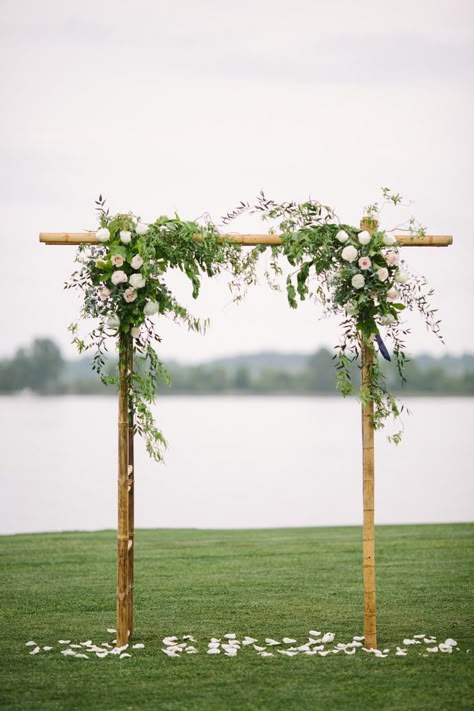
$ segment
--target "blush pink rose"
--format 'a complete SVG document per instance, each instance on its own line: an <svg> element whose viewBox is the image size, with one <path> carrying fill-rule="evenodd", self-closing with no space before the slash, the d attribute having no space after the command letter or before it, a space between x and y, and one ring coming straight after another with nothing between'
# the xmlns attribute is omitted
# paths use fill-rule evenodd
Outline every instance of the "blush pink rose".
<svg viewBox="0 0 474 711"><path fill-rule="evenodd" d="M386 297L388 301L395 301L399 298L399 294L396 288L395 287L391 287L386 293Z"/></svg>
<svg viewBox="0 0 474 711"><path fill-rule="evenodd" d="M137 270L141 268L143 265L143 258L138 254L136 254L132 259L130 263L133 269Z"/></svg>
<svg viewBox="0 0 474 711"><path fill-rule="evenodd" d="M123 266L125 260L124 259L121 255L113 255L111 258L112 265L119 268Z"/></svg>
<svg viewBox="0 0 474 711"><path fill-rule="evenodd" d="M395 252L391 251L386 254L385 258L388 265L393 266L398 265L399 261L399 255Z"/></svg>
<svg viewBox="0 0 474 711"><path fill-rule="evenodd" d="M383 282L386 281L389 275L388 269L384 267L377 270L377 274L379 281Z"/></svg>
<svg viewBox="0 0 474 711"><path fill-rule="evenodd" d="M124 291L123 296L124 300L128 303L130 303L136 300L137 296L137 292L131 286Z"/></svg>
<svg viewBox="0 0 474 711"><path fill-rule="evenodd" d="M99 294L100 299L105 301L106 300L108 299L111 293L109 289L108 288L104 286L100 291Z"/></svg>
<svg viewBox="0 0 474 711"><path fill-rule="evenodd" d="M365 270L369 269L372 263L369 257L362 257L358 260L358 264L361 270Z"/></svg>
<svg viewBox="0 0 474 711"><path fill-rule="evenodd" d="M125 272L120 270L116 270L112 275L111 280L114 285L117 285L121 283L125 283L129 280Z"/></svg>

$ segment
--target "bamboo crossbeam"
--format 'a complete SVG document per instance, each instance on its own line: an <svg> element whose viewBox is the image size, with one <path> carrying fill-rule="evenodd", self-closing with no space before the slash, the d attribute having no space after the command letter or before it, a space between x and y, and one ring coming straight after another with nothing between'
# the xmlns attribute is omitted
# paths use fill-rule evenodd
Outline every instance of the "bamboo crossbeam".
<svg viewBox="0 0 474 711"><path fill-rule="evenodd" d="M56 233L42 232L39 236L40 242L49 245L67 245L98 244L96 237L94 232L84 232L72 233L64 232ZM422 237L407 235L395 235L398 243L402 246L423 246L446 247L453 243L453 237L450 235L426 235ZM222 236L237 244L246 246L269 245L278 245L282 244L282 239L280 235L276 234L223 234ZM196 240L201 239L200 235L195 235Z"/></svg>

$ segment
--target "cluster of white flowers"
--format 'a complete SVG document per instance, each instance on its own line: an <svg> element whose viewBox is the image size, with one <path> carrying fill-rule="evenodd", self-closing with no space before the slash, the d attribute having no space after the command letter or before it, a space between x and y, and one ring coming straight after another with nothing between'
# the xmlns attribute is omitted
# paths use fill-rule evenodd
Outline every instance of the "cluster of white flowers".
<svg viewBox="0 0 474 711"><path fill-rule="evenodd" d="M361 272L354 274L351 278L351 285L355 290L360 291L366 286L368 277L363 273L373 269L380 283L386 283L387 288L386 297L388 302L396 302L401 297L395 285L407 283L410 274L399 269L392 277L394 282L391 284L389 268L385 267L374 267L373 260L368 256L362 256L354 245L350 244L344 247L341 252L341 259L351 264L356 262ZM399 266L399 254L394 246L397 242L395 236L384 233L383 238L383 245L389 249L381 255L389 267ZM357 240L361 246L367 246L371 241L372 237L368 230L363 230L357 234ZM355 316L358 311L357 302L350 301L345 304L346 313L350 316ZM339 230L336 235L336 239L343 245L351 238L345 230ZM391 314L380 318L380 324L388 325L396 320Z"/></svg>
<svg viewBox="0 0 474 711"><path fill-rule="evenodd" d="M126 303L133 303L138 297L137 291L144 288L146 284L146 277L139 271L145 262L138 252L130 261L130 266L135 272L128 276L124 270L125 258L119 254L115 254L110 257L110 262L115 269L111 276L111 281L114 286L123 284L127 286L121 294ZM153 300L148 300L145 305L143 311L146 317L155 316L159 311L159 303ZM102 227L96 231L96 238L99 243L109 242L111 237L110 230L106 227ZM120 320L117 314L111 313L106 320L105 324L108 329L117 330L120 326ZM119 234L120 242L125 245L129 245L132 241L133 235L130 230L121 230ZM135 233L140 236L146 235L148 231L148 225L139 221L135 225ZM99 298L105 302L111 295L111 291L104 283L99 290ZM138 338L140 334L140 327L132 327L131 332L132 338Z"/></svg>

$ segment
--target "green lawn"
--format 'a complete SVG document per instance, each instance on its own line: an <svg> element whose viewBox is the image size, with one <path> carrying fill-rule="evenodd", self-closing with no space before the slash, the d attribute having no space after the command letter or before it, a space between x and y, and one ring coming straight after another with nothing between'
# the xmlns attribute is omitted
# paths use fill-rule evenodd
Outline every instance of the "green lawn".
<svg viewBox="0 0 474 711"><path fill-rule="evenodd" d="M336 711L474 709L471 659L474 655L471 597L473 585L473 525L449 525L380 527L377 532L377 566L379 647L391 648L419 632L457 640L461 651L423 656L418 649L410 648L408 656L378 659L359 650L355 655L306 656L261 658L249 646L235 658L206 655L208 639L232 632L257 638L290 636L304 642L310 629L336 632L336 641L348 642L362 631L361 531L357 528L291 529L256 531L138 531L136 555L136 639L145 642L145 649L136 652L132 658L76 659L59 655L58 639L107 641L106 627L115 626L115 543L114 532L19 535L0 538L1 572L0 708L38 710L137 709L195 711L243 710ZM163 636L194 633L201 653L172 660L161 652ZM31 656L25 642L30 640L55 646L52 652Z"/></svg>

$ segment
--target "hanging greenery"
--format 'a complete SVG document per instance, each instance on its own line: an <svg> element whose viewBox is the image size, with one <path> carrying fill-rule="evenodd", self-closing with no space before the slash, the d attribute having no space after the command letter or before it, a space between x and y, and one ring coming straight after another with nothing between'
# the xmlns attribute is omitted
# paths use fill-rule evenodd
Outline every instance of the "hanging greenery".
<svg viewBox="0 0 474 711"><path fill-rule="evenodd" d="M130 400L136 431L145 438L147 450L154 459L161 460L166 443L163 434L155 424L151 411L159 381L168 379L167 373L153 346L160 339L153 316L171 317L194 331L203 332L208 322L195 318L174 296L167 282L168 270L179 269L190 281L193 297L198 298L203 274L211 277L224 271L228 273L236 301L242 297L242 287L255 283L258 258L267 247L245 250L230 237L221 235L212 221L196 222L163 216L148 225L131 213L111 215L100 196L96 204L100 226L96 232L97 244L84 244L79 248L76 261L79 265L65 288L79 288L83 297L81 316L96 322L87 339L80 338L76 322L69 327L79 352L94 349L93 368L106 384L118 384L118 375L105 375L105 354L110 337L131 337L138 358L130 378ZM246 212L255 213L271 225L269 231L281 234L281 245L272 246L269 279L274 288L273 275L280 276L283 271L280 257L284 256L292 269L286 279L286 291L289 305L295 309L300 301L310 299L322 305L326 313L341 317L341 339L336 348L337 386L344 396L357 394L363 402L374 401L373 425L377 429L383 427L387 418L399 416L402 408L387 387L377 356L370 365L368 382L362 387L353 381L353 362L359 362L362 346L368 346L375 355L376 345L385 359L392 360L383 338L391 345L395 365L402 380L406 361L405 338L408 333L402 319L404 309L417 310L434 333L441 338L436 312L428 303L433 290L427 290L425 278L413 275L399 256L399 246L392 233L377 226L381 204L368 206L363 229L340 222L333 209L316 201L276 203L261 193L254 205L243 203L223 218L226 225ZM397 205L402 201L399 195L383 189L384 201ZM410 220L408 232L423 237L425 231ZM390 437L395 443L401 439L398 431Z"/></svg>
<svg viewBox="0 0 474 711"><path fill-rule="evenodd" d="M96 233L98 244L84 244L79 247L75 261L80 265L64 288L79 288L83 298L81 318L95 320L95 325L86 339L80 338L77 322L69 326L79 353L93 349L93 367L106 385L118 385L118 374L111 376L104 373L106 351L110 337L130 336L139 359L130 377L130 403L133 410L136 431L144 437L149 455L158 461L162 459L166 442L162 432L155 424L150 408L154 401L158 382L168 380L168 375L152 344L161 340L153 316L168 317L184 324L192 331L204 332L208 323L194 317L174 296L167 282L167 275L170 269L180 270L190 281L193 299L198 297L203 274L212 277L224 271L230 275L230 285L237 301L242 296L241 289L255 281L255 266L260 250L244 251L229 239L222 238L213 223L207 220L202 223L181 220L177 214L172 218L163 216L148 225L132 214L110 215L101 195L96 203L100 226Z"/></svg>
<svg viewBox="0 0 474 711"><path fill-rule="evenodd" d="M363 402L374 401L373 427L379 430L390 416L398 418L403 408L389 390L377 356L369 368L368 386L362 387L353 382L353 363L360 363L362 344L367 345L376 356L376 346L387 361L392 359L381 335L391 343L394 361L400 377L405 383L404 367L406 362L405 338L409 332L403 323L403 310L418 311L431 331L442 340L436 311L428 302L434 291L427 288L426 279L410 272L405 262L400 259L398 243L391 230L379 229L378 217L385 204L399 205L403 202L400 195L384 187L382 204L375 203L367 207L363 228L341 223L333 209L314 200L278 203L267 198L262 191L254 205L243 202L224 218L226 225L246 212L257 214L270 225L269 232L280 233L283 245L273 247L273 272L278 275L283 272L278 257L284 254L292 269L286 280L286 291L289 305L295 309L300 301L310 299L320 304L328 314L341 316L341 340L336 346L335 362L337 370L336 385L344 396L357 394ZM423 238L426 231L411 218L406 225L407 233ZM402 434L398 431L388 437L397 444Z"/></svg>

